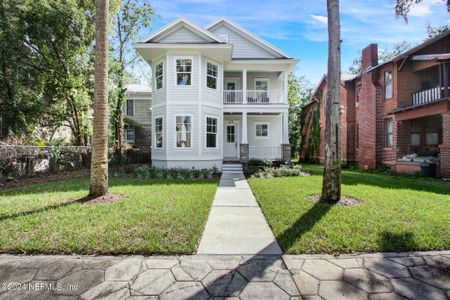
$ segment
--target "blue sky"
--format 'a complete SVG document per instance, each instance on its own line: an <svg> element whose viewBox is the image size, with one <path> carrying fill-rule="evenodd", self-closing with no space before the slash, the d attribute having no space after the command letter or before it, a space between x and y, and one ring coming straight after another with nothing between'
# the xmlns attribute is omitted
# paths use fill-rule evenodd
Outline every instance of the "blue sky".
<svg viewBox="0 0 450 300"><path fill-rule="evenodd" d="M234 21L300 60L295 73L305 76L312 84L316 84L326 71L327 55L326 0L298 0L284 1L242 0L238 1L220 0L182 0L160 1L150 1L158 16L152 26L140 33L143 37L180 16L186 17L196 24L203 26L210 24L219 17L224 16ZM371 43L378 43L380 49L391 49L397 42L408 41L413 45L422 42L426 36L426 27L429 22L433 26L450 24L450 19L442 0L425 0L412 9L407 24L403 19L395 17L394 10L395 0L341 0L342 69L346 70L354 58L360 55L360 49Z"/></svg>

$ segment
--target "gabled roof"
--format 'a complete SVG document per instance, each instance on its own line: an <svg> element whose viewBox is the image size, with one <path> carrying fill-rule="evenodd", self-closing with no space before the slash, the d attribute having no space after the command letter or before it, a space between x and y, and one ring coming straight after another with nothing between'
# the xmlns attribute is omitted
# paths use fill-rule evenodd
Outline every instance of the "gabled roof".
<svg viewBox="0 0 450 300"><path fill-rule="evenodd" d="M218 39L215 35L208 31L194 24L188 20L182 17L183 18L179 18L156 31L146 38L141 41L141 43L150 43L154 40L163 37L184 26L196 34L208 41L214 43L224 43Z"/></svg>
<svg viewBox="0 0 450 300"><path fill-rule="evenodd" d="M224 17L221 17L216 21L206 27L206 30L210 30L220 24L225 24L232 29L236 31L248 39L265 49L280 56L282 56L286 58L291 59L292 57L268 42L247 30L239 25Z"/></svg>
<svg viewBox="0 0 450 300"><path fill-rule="evenodd" d="M447 31L418 45L398 55L391 59L370 68L366 71L368 72L376 69L387 64L398 61L402 59L406 59L407 58L413 54L440 40L450 35L450 30Z"/></svg>

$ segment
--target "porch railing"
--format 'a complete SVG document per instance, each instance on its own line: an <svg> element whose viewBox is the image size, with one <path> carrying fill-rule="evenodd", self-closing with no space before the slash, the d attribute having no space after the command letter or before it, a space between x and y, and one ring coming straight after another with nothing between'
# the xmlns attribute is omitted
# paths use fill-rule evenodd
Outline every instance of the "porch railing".
<svg viewBox="0 0 450 300"><path fill-rule="evenodd" d="M281 146L249 146L249 158L252 159L281 159L282 157L282 150Z"/></svg>
<svg viewBox="0 0 450 300"><path fill-rule="evenodd" d="M416 92L412 94L413 106L425 104L431 102L438 100L442 98L443 88L443 87L438 86L433 88Z"/></svg>
<svg viewBox="0 0 450 300"><path fill-rule="evenodd" d="M244 103L251 104L274 104L283 103L283 92L276 90L269 90L265 91L257 90L247 90L245 94L243 90L224 90L223 93L223 104L240 104Z"/></svg>

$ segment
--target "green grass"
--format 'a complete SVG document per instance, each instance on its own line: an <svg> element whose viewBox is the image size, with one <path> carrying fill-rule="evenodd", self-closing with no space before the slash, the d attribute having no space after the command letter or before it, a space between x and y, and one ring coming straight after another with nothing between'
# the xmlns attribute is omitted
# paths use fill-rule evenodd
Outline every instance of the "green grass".
<svg viewBox="0 0 450 300"><path fill-rule="evenodd" d="M0 192L0 252L19 253L62 253L101 254L135 253L144 254L171 254L194 253L203 230L210 209L217 184L216 180L197 180L193 181L171 180L146 180L113 178L110 182L110 192L126 194L127 198L108 204L89 205L78 203L63 205L66 200L83 197L87 194L89 183L87 179L77 179L55 182Z"/></svg>
<svg viewBox="0 0 450 300"><path fill-rule="evenodd" d="M308 199L308 195L320 194L322 182L322 168L316 165L305 165L304 169L310 171L312 175L307 177L263 178L251 178L249 182L262 209L284 253L341 253L387 251L431 250L450 249L450 184L438 180L398 176L392 176L356 171L343 171L342 195L363 200L363 205L350 207L322 204L316 204Z"/></svg>

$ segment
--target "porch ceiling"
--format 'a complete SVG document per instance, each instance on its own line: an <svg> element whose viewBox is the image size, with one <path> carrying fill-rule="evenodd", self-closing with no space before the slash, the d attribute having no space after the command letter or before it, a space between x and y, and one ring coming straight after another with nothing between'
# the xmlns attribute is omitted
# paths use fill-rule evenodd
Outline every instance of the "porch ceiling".
<svg viewBox="0 0 450 300"><path fill-rule="evenodd" d="M427 103L422 105L416 106L407 107L393 112L394 117L396 121L400 121L414 119L429 116L440 114L450 111L450 98L446 98L441 100Z"/></svg>

